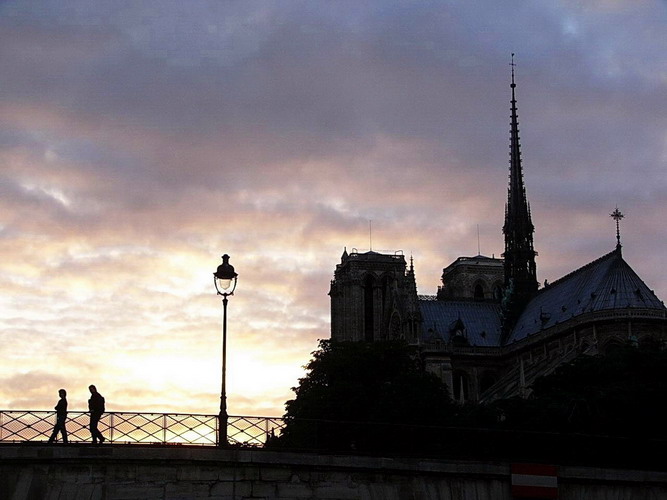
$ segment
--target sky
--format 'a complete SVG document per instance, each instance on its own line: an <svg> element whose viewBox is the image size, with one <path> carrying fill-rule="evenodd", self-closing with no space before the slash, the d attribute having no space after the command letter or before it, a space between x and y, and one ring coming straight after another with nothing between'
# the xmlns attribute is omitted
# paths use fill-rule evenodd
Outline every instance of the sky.
<svg viewBox="0 0 667 500"><path fill-rule="evenodd" d="M615 223L609 216L616 206L626 215L620 226L624 257L661 299L667 297L667 268L664 264L667 210L667 3L663 0L352 1L2 0L0 10L0 409L51 410L61 387L67 388L70 410L85 409L91 382L106 397L107 410L217 414L220 394L222 306L211 277L226 252L240 277L228 307L228 412L233 415L280 416L319 339L330 337L328 286L344 248L363 250L372 250L413 256L419 294L435 294L443 268L461 255L500 255L508 170L511 54L515 52L518 110L525 183L534 221L539 281L554 280L612 250L616 245Z"/></svg>

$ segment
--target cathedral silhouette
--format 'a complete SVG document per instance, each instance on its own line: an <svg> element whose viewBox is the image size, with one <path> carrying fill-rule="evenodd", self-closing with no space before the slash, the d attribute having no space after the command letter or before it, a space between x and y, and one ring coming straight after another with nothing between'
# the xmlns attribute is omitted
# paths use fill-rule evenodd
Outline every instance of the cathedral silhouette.
<svg viewBox="0 0 667 500"><path fill-rule="evenodd" d="M508 192L503 229L505 248L502 258L481 256L460 257L443 269L441 285L434 296L418 295L412 258L409 266L402 254L344 251L331 283L331 336L334 341L377 341L401 338L418 347L426 368L446 382L455 401L489 401L497 398L528 395L532 381L583 354L598 354L628 343L660 349L667 339L667 308L623 258L619 227L621 213L617 208L611 215L616 222L617 245L612 251L557 280L540 288L538 284L533 241L534 228L523 179L515 89L514 65L512 63L511 98L510 167Z"/></svg>

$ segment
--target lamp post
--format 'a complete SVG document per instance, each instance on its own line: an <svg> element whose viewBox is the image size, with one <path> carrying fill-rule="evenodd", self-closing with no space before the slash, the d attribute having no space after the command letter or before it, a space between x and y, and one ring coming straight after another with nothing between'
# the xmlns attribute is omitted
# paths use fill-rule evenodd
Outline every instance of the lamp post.
<svg viewBox="0 0 667 500"><path fill-rule="evenodd" d="M219 418L219 426L217 439L219 448L227 445L227 427L228 419L226 399L226 363L227 323L227 311L228 297L233 295L237 283L238 275L235 271L233 266L229 264L229 255L225 254L221 257L223 261L214 274L214 282L217 294L223 297L223 333L222 356L222 372L221 395Z"/></svg>

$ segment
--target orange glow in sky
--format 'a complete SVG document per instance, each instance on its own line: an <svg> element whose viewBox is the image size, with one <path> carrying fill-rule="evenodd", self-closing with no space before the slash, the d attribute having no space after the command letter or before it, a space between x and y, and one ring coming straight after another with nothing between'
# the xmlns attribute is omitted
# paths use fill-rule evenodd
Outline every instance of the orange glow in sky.
<svg viewBox="0 0 667 500"><path fill-rule="evenodd" d="M459 256L477 254L479 226L481 254L500 256L508 166L510 53L515 52L519 122L526 184L536 230L539 279L551 281L615 248L615 225L608 215L617 205L626 215L621 228L624 256L660 298L667 296L664 219L667 212L667 115L663 112L667 70L667 10L658 2L629 0L580 2L543 0L528 3L371 1L365 2L189 2L186 12L177 3L85 0L7 0L0 5L0 287L0 409L52 409L60 387L67 388L71 410L85 409L91 383L105 396L108 410L218 413L220 395L222 306L211 277L226 252L240 277L228 310L228 410L231 415L280 416L319 339L329 337L329 283L344 248L369 249L368 220L373 220L373 250L413 255L419 294L434 294L443 268Z"/></svg>

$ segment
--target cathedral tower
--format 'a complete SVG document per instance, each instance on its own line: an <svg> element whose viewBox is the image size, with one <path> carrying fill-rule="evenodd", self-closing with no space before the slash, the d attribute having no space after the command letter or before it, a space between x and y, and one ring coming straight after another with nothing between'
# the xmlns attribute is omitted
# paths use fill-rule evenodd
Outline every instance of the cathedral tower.
<svg viewBox="0 0 667 500"><path fill-rule="evenodd" d="M331 298L331 338L336 341L362 341L371 342L380 340L403 339L415 344L421 331L421 316L419 310L414 268L411 260L409 268L402 254L383 254L371 251L362 254L354 250L350 253L344 251L341 257L341 263L336 266L329 294Z"/></svg>
<svg viewBox="0 0 667 500"><path fill-rule="evenodd" d="M515 95L514 64L512 56L511 105L511 116L510 167L508 193L503 230L505 240L504 267L503 328L505 334L512 328L523 309L536 292L538 287L535 258L537 254L533 246L533 238L534 228L531 218L530 208L526 195L522 169L516 101Z"/></svg>

